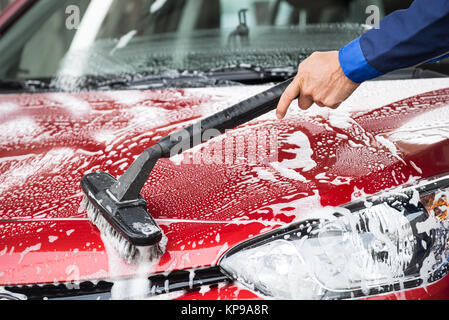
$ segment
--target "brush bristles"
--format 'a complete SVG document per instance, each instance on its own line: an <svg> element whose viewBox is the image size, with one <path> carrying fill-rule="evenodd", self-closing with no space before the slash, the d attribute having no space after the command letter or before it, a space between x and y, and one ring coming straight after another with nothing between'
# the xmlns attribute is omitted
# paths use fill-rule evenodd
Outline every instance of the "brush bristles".
<svg viewBox="0 0 449 320"><path fill-rule="evenodd" d="M132 244L117 231L110 224L103 216L98 209L97 209L92 205L87 196L84 196L80 206L80 212L86 211L89 219L100 230L101 234L105 236L107 241L112 244L114 248L118 251L119 255L130 263L131 262L137 260L152 260L161 256L165 248L163 242L150 246L136 246Z"/></svg>

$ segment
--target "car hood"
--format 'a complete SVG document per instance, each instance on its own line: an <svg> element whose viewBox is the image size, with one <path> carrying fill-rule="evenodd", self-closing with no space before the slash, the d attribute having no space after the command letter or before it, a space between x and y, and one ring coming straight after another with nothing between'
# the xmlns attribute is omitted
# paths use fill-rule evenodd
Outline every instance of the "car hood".
<svg viewBox="0 0 449 320"><path fill-rule="evenodd" d="M167 241L165 252L161 258L150 263L128 264L120 259L78 207L83 195L79 183L82 176L88 172L104 171L118 177L142 151L170 132L261 91L270 86L245 86L203 89L21 94L0 95L0 285L108 279L214 265L227 249L242 241L296 220L304 219L323 206L341 205L365 194L373 193L424 177L449 171L449 151L448 147L449 81L445 79L432 80L382 81L366 83L336 111L315 106L305 112L292 108L285 120L278 120L270 113L180 155L158 162L142 192L150 212L162 228Z"/></svg>

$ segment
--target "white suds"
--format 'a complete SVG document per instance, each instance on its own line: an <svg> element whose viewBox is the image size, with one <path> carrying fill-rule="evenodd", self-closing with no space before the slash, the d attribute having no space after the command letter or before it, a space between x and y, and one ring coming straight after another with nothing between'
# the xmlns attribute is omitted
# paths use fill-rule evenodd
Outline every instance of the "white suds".
<svg viewBox="0 0 449 320"><path fill-rule="evenodd" d="M304 172L309 171L317 165L315 161L311 157L313 153L308 137L300 131L296 131L285 141L289 144L296 145L299 147L298 148L292 149L287 149L283 151L286 152L295 154L295 158L291 159L286 159L280 162L273 162L269 164L283 176L287 178L304 182L310 181L297 171L294 169L300 169Z"/></svg>

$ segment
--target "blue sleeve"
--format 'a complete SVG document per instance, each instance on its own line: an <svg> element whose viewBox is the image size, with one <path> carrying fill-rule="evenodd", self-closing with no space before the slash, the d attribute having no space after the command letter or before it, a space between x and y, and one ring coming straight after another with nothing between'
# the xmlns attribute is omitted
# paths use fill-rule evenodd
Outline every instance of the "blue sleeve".
<svg viewBox="0 0 449 320"><path fill-rule="evenodd" d="M339 53L340 64L344 73L353 81L359 83L379 76L394 70L418 65L433 60L437 60L446 56L449 52L449 0L415 0L408 9L396 11L381 20L380 25L378 29L373 28L341 49Z"/></svg>

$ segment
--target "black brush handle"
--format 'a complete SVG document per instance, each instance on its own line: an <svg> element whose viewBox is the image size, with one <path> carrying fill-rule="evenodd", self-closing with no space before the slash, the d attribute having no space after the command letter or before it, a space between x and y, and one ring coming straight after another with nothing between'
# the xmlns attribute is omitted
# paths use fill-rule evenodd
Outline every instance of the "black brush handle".
<svg viewBox="0 0 449 320"><path fill-rule="evenodd" d="M223 133L227 130L235 128L240 125L248 122L276 108L281 96L293 79L293 77L269 89L247 99L228 108L201 120L194 124L170 134L157 142L162 147L162 157L169 157L193 147L214 137L206 136L207 140L203 140L203 134L208 130L216 130L217 133ZM176 146L178 146L175 151L172 149ZM182 144L183 148L180 148Z"/></svg>
<svg viewBox="0 0 449 320"><path fill-rule="evenodd" d="M208 130L214 129L214 132L219 134L252 120L276 108L281 96L287 87L294 79L292 78L252 97L213 115L201 120L196 123L185 128L177 131L161 139L153 146L145 150L132 164L118 180L115 184L111 186L110 191L119 202L126 201L132 201L139 198L140 191L144 185L157 161L161 158L168 158L174 155L191 148L214 137L214 136L205 135L207 140L202 140L204 133Z"/></svg>

